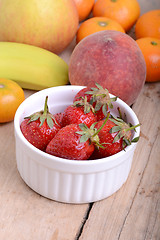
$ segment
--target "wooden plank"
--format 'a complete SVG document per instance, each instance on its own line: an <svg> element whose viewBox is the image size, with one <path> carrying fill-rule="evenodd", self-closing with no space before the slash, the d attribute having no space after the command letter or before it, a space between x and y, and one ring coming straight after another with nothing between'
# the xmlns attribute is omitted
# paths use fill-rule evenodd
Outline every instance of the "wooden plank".
<svg viewBox="0 0 160 240"><path fill-rule="evenodd" d="M123 229L119 238L123 240L134 239L144 239L148 240L153 239L157 240L160 239L160 134L156 133L155 140L152 146L150 154L148 157L148 162L144 170L141 181L136 193L133 204L124 224Z"/></svg>
<svg viewBox="0 0 160 240"><path fill-rule="evenodd" d="M146 239L150 239L149 236L155 236L155 240L159 233L160 220L158 210L160 195L159 189L160 177L160 161L159 163L160 149L158 146L159 132L160 127L159 122L160 111L159 104L159 95L160 83L155 84L146 84L142 93L137 100L133 108L142 124L141 129L142 135L134 155L133 163L129 177L127 181L119 191L110 197L102 201L95 203L92 208L81 235L80 240L90 240L94 239L103 240L117 239L130 240L134 239L139 240Z"/></svg>

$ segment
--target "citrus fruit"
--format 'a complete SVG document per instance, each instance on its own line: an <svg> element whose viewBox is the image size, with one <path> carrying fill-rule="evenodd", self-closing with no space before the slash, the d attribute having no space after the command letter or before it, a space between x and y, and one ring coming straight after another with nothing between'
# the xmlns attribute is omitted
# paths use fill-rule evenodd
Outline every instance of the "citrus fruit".
<svg viewBox="0 0 160 240"><path fill-rule="evenodd" d="M141 50L145 60L146 64L147 71L146 78L146 82L153 82L160 81L160 39L148 37L144 38L141 38L137 40L136 41Z"/></svg>
<svg viewBox="0 0 160 240"><path fill-rule="evenodd" d="M143 14L144 15L140 16L136 23L135 28L135 30L136 38L151 37L159 38L160 40L160 9L158 10L152 10Z"/></svg>
<svg viewBox="0 0 160 240"><path fill-rule="evenodd" d="M138 18L140 14L140 6L137 0L96 0L98 1L94 4L93 11L93 16L97 17L98 16L108 17L115 20L119 22L124 29L126 31L127 31L134 25Z"/></svg>
<svg viewBox="0 0 160 240"><path fill-rule="evenodd" d="M125 32L122 26L116 21L112 19L104 17L93 17L83 22L80 26L77 32L77 43L83 39L85 37L96 32L102 31L105 30L114 30L119 31L125 33Z"/></svg>
<svg viewBox="0 0 160 240"><path fill-rule="evenodd" d="M79 18L79 20L80 22L86 19L90 13L92 9L94 4L94 0L74 0L76 4L78 12Z"/></svg>
<svg viewBox="0 0 160 240"><path fill-rule="evenodd" d="M14 118L15 113L18 107L22 102L25 98L23 89L15 82L11 80L7 79L0 78L0 123L3 123L12 121Z"/></svg>

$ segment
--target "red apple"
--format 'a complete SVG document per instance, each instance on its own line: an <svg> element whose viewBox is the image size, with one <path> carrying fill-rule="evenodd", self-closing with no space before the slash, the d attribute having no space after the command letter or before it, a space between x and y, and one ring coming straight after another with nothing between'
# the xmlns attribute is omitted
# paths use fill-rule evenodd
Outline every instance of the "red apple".
<svg viewBox="0 0 160 240"><path fill-rule="evenodd" d="M76 33L78 26L79 19L77 9L74 1L72 0L13 0L0 0L0 41L7 41L24 43L33 45L44 48L55 53L59 53L63 51L69 44L73 39Z"/></svg>
<svg viewBox="0 0 160 240"><path fill-rule="evenodd" d="M117 31L109 30L98 32L86 37L81 41L76 46L72 53L69 64L69 79L71 84L75 85L79 85L92 87L95 86L95 83L99 83L102 87L107 88L109 92L117 96L123 100L129 105L133 104L136 100L142 89L145 82L146 76L146 66L144 58L141 51L136 42L129 35Z"/></svg>

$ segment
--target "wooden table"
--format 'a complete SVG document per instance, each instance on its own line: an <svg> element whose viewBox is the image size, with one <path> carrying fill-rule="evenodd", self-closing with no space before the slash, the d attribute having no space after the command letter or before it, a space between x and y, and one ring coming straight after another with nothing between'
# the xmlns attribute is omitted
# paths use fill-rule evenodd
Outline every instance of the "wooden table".
<svg viewBox="0 0 160 240"><path fill-rule="evenodd" d="M5 124L0 124L0 240L152 240L160 240L160 133L160 81L159 83L145 84L144 88L133 107L133 109L137 115L141 123L141 137L134 155L132 167L127 181L119 191L106 199L95 203L78 205L59 203L45 198L34 192L24 183L19 174L16 166L14 133L13 122ZM140 4L145 3L144 7L144 11L151 9L159 8L159 0L147 1L143 0ZM26 97L34 92L25 90ZM68 57L68 53L62 53L62 56Z"/></svg>

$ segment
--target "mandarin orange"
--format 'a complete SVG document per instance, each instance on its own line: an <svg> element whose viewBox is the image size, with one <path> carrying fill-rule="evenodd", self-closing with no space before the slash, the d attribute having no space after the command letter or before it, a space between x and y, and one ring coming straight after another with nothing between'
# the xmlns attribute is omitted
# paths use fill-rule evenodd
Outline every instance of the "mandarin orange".
<svg viewBox="0 0 160 240"><path fill-rule="evenodd" d="M134 25L138 18L140 14L140 6L137 0L97 0L94 5L93 10L93 16L97 17L99 16L108 17L117 21L121 24L125 31L127 31Z"/></svg>
<svg viewBox="0 0 160 240"><path fill-rule="evenodd" d="M89 15L92 9L94 4L94 0L74 0L76 4L78 12L79 18L79 20L80 22L86 19Z"/></svg>
<svg viewBox="0 0 160 240"><path fill-rule="evenodd" d="M76 37L77 43L81 41L81 40L87 36L96 32L102 31L105 30L114 30L119 31L125 33L125 32L122 26L116 21L112 19L104 17L93 17L83 22L80 26L77 32L77 39Z"/></svg>
<svg viewBox="0 0 160 240"><path fill-rule="evenodd" d="M141 38L137 40L136 41L141 50L145 60L146 64L147 71L146 78L146 82L156 82L160 81L160 39L148 37L144 38Z"/></svg>
<svg viewBox="0 0 160 240"><path fill-rule="evenodd" d="M160 9L158 10L152 10L148 12L147 12L140 16L136 23L135 28L136 39L146 37L152 37L159 38L160 40Z"/></svg>

